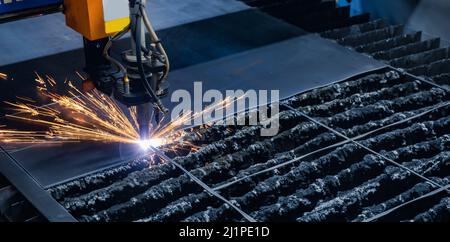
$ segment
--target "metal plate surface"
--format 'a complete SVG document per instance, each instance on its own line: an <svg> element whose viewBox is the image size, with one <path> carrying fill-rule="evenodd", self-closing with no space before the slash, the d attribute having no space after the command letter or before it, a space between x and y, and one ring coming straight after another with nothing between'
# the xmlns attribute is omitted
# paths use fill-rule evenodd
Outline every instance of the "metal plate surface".
<svg viewBox="0 0 450 242"><path fill-rule="evenodd" d="M278 89L283 98L308 89L341 80L360 73L380 68L385 65L313 34L307 34L303 31L253 10L222 17L200 23L194 23L171 30L171 36L178 32L187 38L170 38L168 48L174 58L175 66L181 67L170 74L171 91L182 89L192 91L194 81L203 81L204 89L230 90L241 89ZM47 187L102 169L124 162L137 151L133 148L125 148L117 145L82 143L52 147L34 146L12 152L13 156L41 186ZM2 100L14 99L16 95L33 95L35 88L33 84L33 70L42 70L46 73L51 73L60 81L82 65L82 50L71 51L6 67L15 75L16 80L7 83L5 88L0 88ZM253 29L250 24L237 28L236 23L245 23L254 23ZM199 44L199 36L206 36ZM166 106L172 107L176 104L170 103ZM69 78L76 78L72 74Z"/></svg>

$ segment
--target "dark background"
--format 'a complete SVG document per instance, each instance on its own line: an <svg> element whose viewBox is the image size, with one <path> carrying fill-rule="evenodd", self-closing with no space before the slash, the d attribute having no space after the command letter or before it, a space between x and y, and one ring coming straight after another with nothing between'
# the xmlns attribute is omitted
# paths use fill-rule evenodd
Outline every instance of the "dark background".
<svg viewBox="0 0 450 242"><path fill-rule="evenodd" d="M442 38L450 41L450 33L448 30L448 26L450 22L450 1L446 0L338 0L339 4L343 6L347 5L351 5L352 9L351 11L352 15L355 15L367 12L371 13L372 19L384 18L395 24L406 24L408 28L418 30L425 30L426 34L443 37Z"/></svg>

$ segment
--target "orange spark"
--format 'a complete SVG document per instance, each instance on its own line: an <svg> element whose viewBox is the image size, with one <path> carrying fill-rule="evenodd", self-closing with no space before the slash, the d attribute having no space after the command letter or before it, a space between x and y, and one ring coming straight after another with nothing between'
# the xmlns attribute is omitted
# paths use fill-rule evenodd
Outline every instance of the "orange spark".
<svg viewBox="0 0 450 242"><path fill-rule="evenodd" d="M8 79L8 75L3 73L0 73L0 79L7 80Z"/></svg>
<svg viewBox="0 0 450 242"><path fill-rule="evenodd" d="M186 133L182 128L187 121L193 120L207 111L224 109L235 101L228 98L221 102L211 106L198 113L185 113L179 118L165 125L154 128L151 135L152 139L148 141L141 141L139 135L136 108L123 109L110 97L95 90L88 93L81 92L71 81L65 80L63 84L68 88L68 95L56 94L56 88L57 82L50 76L43 77L36 73L37 90L41 96L51 101L52 105L38 106L34 100L24 97L20 97L20 102L6 102L16 114L6 115L6 117L13 120L28 123L45 129L41 131L22 131L9 129L0 126L0 143L19 144L57 144L71 142L91 141L109 143L131 143L129 144L160 146L164 149L169 149L175 152L182 147L194 151L201 148L182 139Z"/></svg>

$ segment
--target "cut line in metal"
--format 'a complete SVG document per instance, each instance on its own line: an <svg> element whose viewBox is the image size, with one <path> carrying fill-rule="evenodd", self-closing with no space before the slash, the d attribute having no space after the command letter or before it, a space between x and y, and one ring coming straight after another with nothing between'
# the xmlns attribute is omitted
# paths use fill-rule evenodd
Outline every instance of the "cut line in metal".
<svg viewBox="0 0 450 242"><path fill-rule="evenodd" d="M39 147L38 143L33 145L27 146L19 148L14 149L13 147L13 149L9 149L5 148L6 152L7 152L12 155L15 153L24 151L32 148ZM1 150L0 152L1 154Z"/></svg>
<svg viewBox="0 0 450 242"><path fill-rule="evenodd" d="M293 163L300 161L305 158L310 156L324 151L330 149L338 147L346 144L351 142L350 140L347 140L322 148L301 156L285 162L279 164L263 170L243 177L222 185L212 188L217 191L228 187L242 181L255 176L266 173ZM428 114L435 111L439 109L450 105L450 101L449 101L436 105L432 108L421 113L410 117L406 119L387 125L360 135L353 138L354 140L358 140L378 132L388 128L390 128L400 124L406 123L410 121Z"/></svg>
<svg viewBox="0 0 450 242"><path fill-rule="evenodd" d="M195 182L199 185L207 192L221 200L225 203L227 204L240 214L247 220L250 222L257 222L256 220L246 213L239 208L231 202L215 191L210 187L186 169L180 164L169 157L163 153L163 152L156 148L150 148L154 153L163 159L169 162L175 166L180 169L187 175Z"/></svg>
<svg viewBox="0 0 450 242"><path fill-rule="evenodd" d="M328 126L318 121L301 111L289 106L284 104L284 106L296 112L300 115L321 126L325 128L339 136L349 141L371 153L387 161L388 161L396 166L405 170L428 182L437 187L443 188L448 192L450 193L450 191L448 188L444 188L444 186L434 181L429 178L424 176L417 172L381 154L366 146L352 139Z"/></svg>

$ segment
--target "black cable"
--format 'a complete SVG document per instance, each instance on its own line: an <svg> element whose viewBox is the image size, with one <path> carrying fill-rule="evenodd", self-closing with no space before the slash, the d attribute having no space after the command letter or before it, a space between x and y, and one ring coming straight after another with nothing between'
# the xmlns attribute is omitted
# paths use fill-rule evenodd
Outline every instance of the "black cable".
<svg viewBox="0 0 450 242"><path fill-rule="evenodd" d="M112 37L105 46L104 50L103 51L103 56L113 64L120 70L124 73L126 73L126 70L124 66L118 61L109 55L109 50L112 46L112 43L117 40L124 36L130 29L130 24L123 29L123 30Z"/></svg>
<svg viewBox="0 0 450 242"><path fill-rule="evenodd" d="M163 54L156 51L157 48L155 48L155 52L159 53L155 55L160 62L165 63L165 67L166 67L163 74L159 80L160 82L164 80L167 76L170 70L169 60L168 59L167 54L164 54L165 55L163 59L160 54ZM147 21L149 26L151 26L151 23L148 22L149 21L146 16L147 16L146 10L144 6L142 5L139 7L141 15L143 18L145 23ZM153 44L160 47L162 52L165 52L163 47L162 46L161 41L156 35L155 39L151 38L152 40L152 44ZM149 31L153 31L150 28L150 27L147 27Z"/></svg>
<svg viewBox="0 0 450 242"><path fill-rule="evenodd" d="M136 11L138 12L133 14L135 14L135 22L134 31L136 52L136 56L138 71L145 88L147 92L151 97L158 108L162 113L167 113L168 111L163 105L151 86L146 77L143 65L142 58L142 54L141 56L142 51L141 34L141 26L142 22L141 20L142 16L140 15L140 11Z"/></svg>

